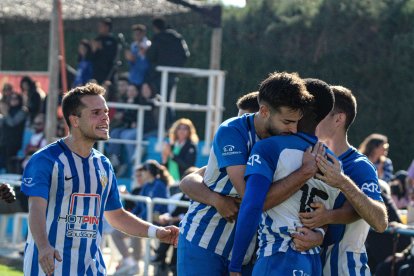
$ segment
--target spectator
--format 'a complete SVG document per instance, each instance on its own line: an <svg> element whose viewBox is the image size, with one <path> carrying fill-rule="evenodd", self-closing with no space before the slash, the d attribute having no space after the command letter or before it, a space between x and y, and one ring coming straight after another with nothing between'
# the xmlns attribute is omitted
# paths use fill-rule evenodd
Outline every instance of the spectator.
<svg viewBox="0 0 414 276"><path fill-rule="evenodd" d="M89 41L85 39L82 39L79 44L78 49L78 63L76 73L76 75L73 86L75 86L73 87L85 85L93 76L92 59L92 48Z"/></svg>
<svg viewBox="0 0 414 276"><path fill-rule="evenodd" d="M409 201L409 197L408 193L409 189L408 185L407 172L403 170L397 171L390 184L391 192L391 196L398 209L403 209L407 208Z"/></svg>
<svg viewBox="0 0 414 276"><path fill-rule="evenodd" d="M126 96L128 89L128 85L130 84L128 78L126 77L120 76L117 82L117 101L120 102L125 102L127 97Z"/></svg>
<svg viewBox="0 0 414 276"><path fill-rule="evenodd" d="M378 265L375 274L377 276L386 276L391 275L406 276L410 276L414 275L414 242L411 242L411 244L401 252L397 252L393 255L388 257L382 262ZM410 230L414 230L413 226L406 225L396 222L394 222L389 225L392 234L396 230L401 229L405 230L409 229Z"/></svg>
<svg viewBox="0 0 414 276"><path fill-rule="evenodd" d="M146 52L151 43L146 36L146 27L141 24L136 24L132 26L133 36L134 41L135 42L131 43L130 49L125 51L125 58L128 62L129 66L129 82L140 87L144 81L144 78L149 68L149 63L146 57Z"/></svg>
<svg viewBox="0 0 414 276"><path fill-rule="evenodd" d="M393 168L392 161L387 157L388 153L389 146L388 139L385 135L373 133L364 139L359 148L360 151L368 157L371 162L375 165L377 170L378 178L383 180L387 182L390 182L393 176Z"/></svg>
<svg viewBox="0 0 414 276"><path fill-rule="evenodd" d="M142 176L142 180L145 184L143 186L141 190L140 195L145 196L152 198L169 198L169 193L167 188L173 181L171 176L166 168L158 163L156 160L148 160L143 164ZM132 211L132 213L136 214L138 217L146 219L147 217L147 211L146 204L142 202L138 202ZM168 210L166 205L155 204L153 210L153 218L155 222L159 221L158 217L162 214L166 213Z"/></svg>
<svg viewBox="0 0 414 276"><path fill-rule="evenodd" d="M408 184L410 187L414 187L414 160L413 160L409 167L407 171L407 175L408 179L407 178Z"/></svg>
<svg viewBox="0 0 414 276"><path fill-rule="evenodd" d="M172 183L171 177L168 172L166 168L160 165L157 161L153 160L147 160L144 164L140 170L142 182L144 183L143 187L141 188L140 195L145 196L152 198L168 198L169 196L167 186ZM117 272L117 273L121 274L122 271L129 272L129 271L133 272L136 267L136 259L130 258L122 263ZM132 213L141 218L147 218L147 211L146 204L142 202L138 202L132 211ZM154 213L154 222L159 222L158 218L160 214L164 214L167 210L167 205L154 205L153 211ZM134 248L141 248L140 239L136 239L137 245L136 243ZM140 256L140 251L136 251L136 257Z"/></svg>
<svg viewBox="0 0 414 276"><path fill-rule="evenodd" d="M24 159L22 163L22 168L24 169L27 163L33 154L40 149L47 145L47 142L44 131L45 123L45 115L40 113L35 118L32 125L33 131L34 129L34 134L30 137L30 141L29 142L24 150L25 155Z"/></svg>
<svg viewBox="0 0 414 276"><path fill-rule="evenodd" d="M151 66L142 89L151 89L154 94L161 94L161 73L155 70L157 66L164 66L183 67L190 54L187 44L181 34L172 28L168 28L164 18L155 18L152 22L153 30L155 34L152 38L152 44L147 53L147 58ZM175 73L168 73L168 82L166 100L171 102L171 92L177 81ZM172 109L169 108L167 114L167 125L170 125L174 120L175 115Z"/></svg>
<svg viewBox="0 0 414 276"><path fill-rule="evenodd" d="M114 115L114 119L111 124L112 131L110 137L118 139L127 139L131 140L136 136L137 118L137 110L126 109L128 110L117 110L116 114ZM108 152L110 156L111 161L116 168L119 175L123 175L126 173L134 153L134 151L127 153L126 162L122 162L122 167L120 167L122 158L125 156L123 150L123 145L118 143L112 143L108 145ZM133 104L139 104L139 94L138 87L132 84L128 86L127 98L126 103Z"/></svg>
<svg viewBox="0 0 414 276"><path fill-rule="evenodd" d="M45 95L38 89L35 82L28 76L24 76L21 80L20 82L20 86L23 98L23 105L27 107L29 112L30 122L34 122L33 121L37 114L41 112L42 110L43 99Z"/></svg>
<svg viewBox="0 0 414 276"><path fill-rule="evenodd" d="M182 118L174 122L174 123L169 130L169 143L165 144L162 154L162 163L166 165L170 173L175 181L179 181L187 169L195 165L197 153L197 144L199 139L194 126L190 119Z"/></svg>
<svg viewBox="0 0 414 276"><path fill-rule="evenodd" d="M93 77L100 85L106 80L113 80L114 69L113 69L117 52L117 41L111 32L112 30L112 20L109 18L105 18L98 23L98 35L91 43L93 55L92 56L93 73Z"/></svg>
<svg viewBox="0 0 414 276"><path fill-rule="evenodd" d="M0 168L5 167L7 171L12 172L13 162L13 158L17 153L22 146L23 134L27 116L27 111L23 104L23 100L22 96L14 92L10 97L10 101L8 106L6 105L2 111L0 117L0 160L0 164Z"/></svg>
<svg viewBox="0 0 414 276"><path fill-rule="evenodd" d="M10 97L13 92L13 88L11 84L7 83L4 83L3 87L2 92L0 95L0 115L2 109L1 105L7 105L8 102Z"/></svg>
<svg viewBox="0 0 414 276"><path fill-rule="evenodd" d="M121 261L116 269L116 275L127 274L136 274L138 271L138 261L141 259L142 247L141 239L137 238L131 238L125 234L115 229L112 233L112 238L118 250L122 256L122 260ZM135 183L134 187L131 192L132 195L136 195L140 194L143 184L144 184L142 176L143 174L143 166L140 166L135 169ZM125 210L130 211L134 208L136 202L126 200L124 206ZM127 244L127 240L131 241L130 242L130 247L134 249L132 255L129 251L129 247Z"/></svg>

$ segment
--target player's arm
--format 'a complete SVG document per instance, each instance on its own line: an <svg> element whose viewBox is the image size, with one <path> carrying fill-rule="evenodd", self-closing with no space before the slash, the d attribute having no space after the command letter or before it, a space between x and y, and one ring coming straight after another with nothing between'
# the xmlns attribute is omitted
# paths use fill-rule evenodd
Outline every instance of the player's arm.
<svg viewBox="0 0 414 276"><path fill-rule="evenodd" d="M62 260L58 251L53 248L50 244L48 238L46 230L46 218L47 200L41 197L31 196L29 198L29 226L34 240L39 253L38 261L43 271L48 275L52 275L55 268L54 259L55 259L61 262Z"/></svg>
<svg viewBox="0 0 414 276"><path fill-rule="evenodd" d="M236 228L231 261L229 267L229 272L241 272L242 263L247 250L252 239L257 230L259 224L266 195L271 184L270 180L263 176L258 174L253 174L248 179L246 186L246 191L241 206Z"/></svg>
<svg viewBox="0 0 414 276"><path fill-rule="evenodd" d="M120 231L132 236L138 237L142 237L157 238L162 242L172 244L176 246L178 242L179 229L174 226L158 227L141 219L126 211L122 208L120 208L115 210L105 211L105 217L112 226Z"/></svg>
<svg viewBox="0 0 414 276"><path fill-rule="evenodd" d="M181 180L180 185L180 189L191 199L198 202L211 206L215 207L222 217L230 222L234 221L237 216L238 210L238 206L237 199L231 197L223 196L209 189L203 181L203 177L206 169L206 167L202 167L202 168L195 172L188 175Z"/></svg>
<svg viewBox="0 0 414 276"><path fill-rule="evenodd" d="M304 185L306 181L313 177L316 173L318 169L315 157L317 153L324 154L324 148L322 143L318 142L313 148L313 149L309 147L304 153L301 167L286 177L279 180L273 183L267 195L266 200L264 206L264 210L267 210L278 205L283 202L290 197L295 193Z"/></svg>
<svg viewBox="0 0 414 276"><path fill-rule="evenodd" d="M384 232L388 225L388 219L385 204L381 201L370 198L347 176L342 173L340 166L339 161L329 154L327 155L334 161L331 163L324 157L320 155L317 156L317 164L322 174L317 173L316 176L323 181L328 184L341 190L341 191L358 214L362 218L377 232Z"/></svg>

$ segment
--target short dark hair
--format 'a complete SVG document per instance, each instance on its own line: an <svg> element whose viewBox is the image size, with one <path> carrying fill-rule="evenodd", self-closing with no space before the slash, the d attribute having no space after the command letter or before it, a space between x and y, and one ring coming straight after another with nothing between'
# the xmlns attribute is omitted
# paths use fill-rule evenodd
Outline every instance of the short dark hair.
<svg viewBox="0 0 414 276"><path fill-rule="evenodd" d="M304 79L306 88L307 90L314 98L313 104L310 106L312 110L315 114L316 123L318 123L324 119L332 110L334 106L335 98L331 88L327 83L321 80L312 78Z"/></svg>
<svg viewBox="0 0 414 276"><path fill-rule="evenodd" d="M258 96L259 92L258 91L254 91L244 95L239 98L236 103L237 108L240 109L245 110L252 113L257 112L259 109L260 108L258 100Z"/></svg>
<svg viewBox="0 0 414 276"><path fill-rule="evenodd" d="M331 86L331 88L334 94L335 98L335 103L333 111L338 113L343 112L346 116L345 129L348 130L350 126L354 121L357 113L357 104L355 96L353 95L351 90L342 86Z"/></svg>
<svg viewBox="0 0 414 276"><path fill-rule="evenodd" d="M166 28L166 22L164 18L159 17L152 19L152 25L158 29L161 30L165 30Z"/></svg>
<svg viewBox="0 0 414 276"><path fill-rule="evenodd" d="M99 21L108 27L111 32L112 28L112 22L111 18L105 18Z"/></svg>
<svg viewBox="0 0 414 276"><path fill-rule="evenodd" d="M300 110L303 112L304 108L312 101L313 97L306 89L304 81L295 73L280 72L276 72L269 74L268 78L261 82L259 89L258 100L259 98L259 104L267 103L272 110L279 111L279 107L287 107L296 110Z"/></svg>
<svg viewBox="0 0 414 276"><path fill-rule="evenodd" d="M86 107L81 101L82 97L90 95L104 95L106 91L103 87L97 84L93 83L87 83L87 85L74 88L65 94L62 100L62 109L64 118L69 128L71 127L70 121L69 119L70 115L80 116L82 109Z"/></svg>
<svg viewBox="0 0 414 276"><path fill-rule="evenodd" d="M146 26L142 24L136 24L132 25L131 29L134 31L137 31L146 32Z"/></svg>

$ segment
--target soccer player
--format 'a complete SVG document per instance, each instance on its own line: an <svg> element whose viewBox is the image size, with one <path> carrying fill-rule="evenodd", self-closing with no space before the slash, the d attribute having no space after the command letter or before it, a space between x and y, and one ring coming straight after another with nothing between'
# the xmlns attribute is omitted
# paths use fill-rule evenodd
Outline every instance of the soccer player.
<svg viewBox="0 0 414 276"><path fill-rule="evenodd" d="M334 108L318 126L316 132L319 139L325 142L342 163L343 173L340 171L338 163L330 164L321 156L317 157L318 165L323 175L320 179L332 186L340 189L342 193L338 197L335 203L335 210L327 210L317 203L312 206L317 209L314 213L301 213L303 225L310 227L317 227L330 224L324 241L324 250L322 255L324 264L323 275L371 275L367 262L367 256L364 244L370 227L379 232L383 232L387 227L387 215L385 206L381 198L377 175L373 164L362 154L349 144L346 134L356 115L356 100L351 91L341 86L332 86L335 98Z"/></svg>
<svg viewBox="0 0 414 276"><path fill-rule="evenodd" d="M237 100L236 105L238 109L238 115L236 116L240 116L246 113L254 113L258 111L260 107L258 101L258 96L259 92L258 91L254 91L249 93L242 96Z"/></svg>
<svg viewBox="0 0 414 276"><path fill-rule="evenodd" d="M316 148L322 146L318 143L318 138L314 135L317 124L333 109L334 96L328 84L316 79L305 79L307 89L314 97L314 103L306 109L303 116L298 125L298 133L287 136L274 136L260 141L255 144L250 155L245 174L247 180L246 187L246 192L241 205L234 242L232 259L229 268L233 275L241 275L241 264L248 246L248 242L255 234L260 223L258 236L259 240L258 259L254 267L253 275L305 275L321 275L322 269L319 253L319 247L303 252L297 251L292 241L291 234L296 232L297 228L301 226L299 212L308 212L312 211L310 204L317 201L331 207L340 191L315 178L311 178L295 193L285 201L263 213L263 208L267 193L272 183L292 173L301 166L304 153L312 147ZM323 229L313 230L324 233Z"/></svg>
<svg viewBox="0 0 414 276"><path fill-rule="evenodd" d="M105 156L93 148L96 141L109 139L109 126L108 109L104 97L105 89L93 83L70 90L63 98L62 107L65 120L69 127L69 135L45 147L33 155L24 172L21 190L29 197L29 224L30 228L25 249L24 270L25 275L90 275L106 275L106 269L99 246L102 239L103 215L113 227L132 236L156 238L164 242L177 244L178 230L175 226L157 227L140 219L124 210L120 201L116 178L111 164Z"/></svg>
<svg viewBox="0 0 414 276"><path fill-rule="evenodd" d="M5 183L1 183L0 186L0 199L6 201L4 202L10 203L14 202L16 199L16 197L13 189L9 184Z"/></svg>
<svg viewBox="0 0 414 276"><path fill-rule="evenodd" d="M297 75L286 73L273 73L261 83L258 96L260 108L259 112L229 119L220 126L214 138L212 149L204 176L204 182L209 189L223 196L238 198L243 196L245 185L243 176L250 149L257 140L280 134L288 134L296 132L297 123L301 117L303 108L308 104L312 97L306 90L304 83ZM200 200L192 202L186 215L181 223L178 250L178 275L222 275L228 273L228 263L233 243L234 223L228 222L217 209L207 204L201 195ZM248 255L246 261L250 260Z"/></svg>

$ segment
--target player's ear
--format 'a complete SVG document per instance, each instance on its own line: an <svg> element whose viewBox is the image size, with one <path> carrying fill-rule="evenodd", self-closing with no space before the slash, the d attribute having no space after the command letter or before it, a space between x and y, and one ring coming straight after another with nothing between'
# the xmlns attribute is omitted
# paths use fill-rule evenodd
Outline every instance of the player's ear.
<svg viewBox="0 0 414 276"><path fill-rule="evenodd" d="M69 115L69 119L71 126L72 127L73 127L77 128L79 125L79 117L75 115Z"/></svg>
<svg viewBox="0 0 414 276"><path fill-rule="evenodd" d="M268 118L270 115L270 110L268 106L269 105L264 104L260 104L259 110L259 114L260 114L262 118Z"/></svg>

